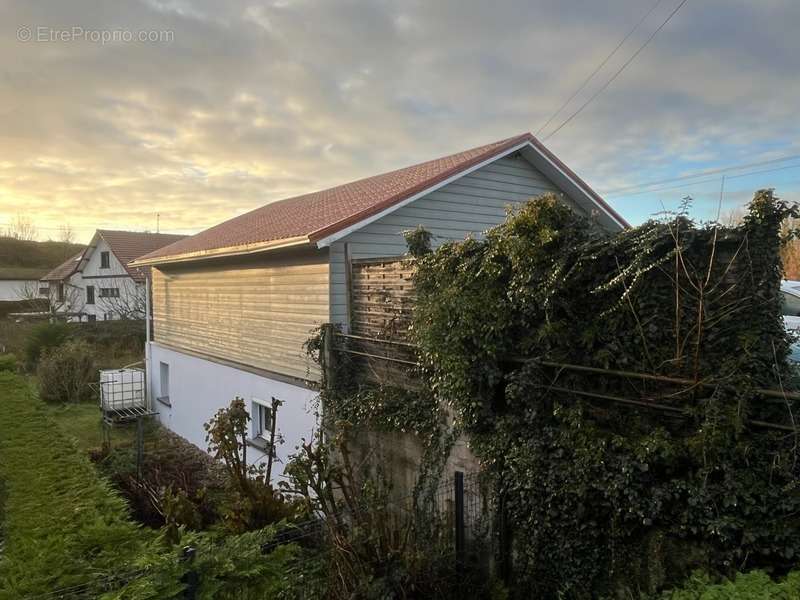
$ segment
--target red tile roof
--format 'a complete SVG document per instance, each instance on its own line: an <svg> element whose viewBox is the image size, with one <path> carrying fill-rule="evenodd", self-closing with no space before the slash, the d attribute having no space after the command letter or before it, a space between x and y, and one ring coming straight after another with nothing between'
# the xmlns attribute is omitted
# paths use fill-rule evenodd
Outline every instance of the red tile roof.
<svg viewBox="0 0 800 600"><path fill-rule="evenodd" d="M148 272L146 268L132 266L128 264L138 257L152 252L188 237L184 235L107 230L97 230L96 234L106 241L116 257L134 279L143 280Z"/></svg>
<svg viewBox="0 0 800 600"><path fill-rule="evenodd" d="M186 238L184 235L108 230L97 230L94 237L93 241L99 237L106 241L113 253L134 280L143 280L148 272L148 268L129 265L135 258ZM87 247L42 277L42 281L54 281L65 280L78 271L84 257L89 247Z"/></svg>
<svg viewBox="0 0 800 600"><path fill-rule="evenodd" d="M57 281L66 279L76 272L86 249L84 249L68 259L60 265L55 268L41 278L42 281Z"/></svg>
<svg viewBox="0 0 800 600"><path fill-rule="evenodd" d="M207 253L211 251L300 238L313 242L340 231L468 169L525 142L531 143L571 177L616 218L625 223L604 201L553 155L529 132L517 136L455 154L331 188L271 203L210 228L195 235L140 257L145 260Z"/></svg>

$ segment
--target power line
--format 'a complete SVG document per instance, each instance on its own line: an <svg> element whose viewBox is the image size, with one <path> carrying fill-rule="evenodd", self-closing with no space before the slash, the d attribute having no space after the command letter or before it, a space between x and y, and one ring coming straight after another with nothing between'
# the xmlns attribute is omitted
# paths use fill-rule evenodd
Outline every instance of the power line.
<svg viewBox="0 0 800 600"><path fill-rule="evenodd" d="M625 186L609 190L603 192L603 195L616 195L617 193L643 189L653 186L692 179L700 177L728 172L753 167L783 162L800 158L800 154L794 154L765 160L752 162L705 170L681 176Z"/></svg>
<svg viewBox="0 0 800 600"><path fill-rule="evenodd" d="M695 181L691 181L680 185L642 189L633 189L625 193L609 195L603 195L608 198L616 198L639 195L645 193L665 191L677 189L684 189L688 187L709 183L716 183L720 178L714 177ZM759 174L779 171L800 168L800 163L767 169L763 169L742 173L735 175L729 175L726 177L728 180L741 178Z"/></svg>
<svg viewBox="0 0 800 600"><path fill-rule="evenodd" d="M597 74L620 49L635 31L638 29L660 4L662 0L656 0L655 4L646 12L636 24L622 39L617 45L597 66L587 78L582 83L547 120L544 124L537 129L535 135L538 136L561 112L589 83Z"/></svg>
<svg viewBox="0 0 800 600"><path fill-rule="evenodd" d="M554 135L569 123L576 117L593 101L608 88L613 81L632 63L654 38L689 0L682 0L659 26L639 47L621 67L594 94L575 111L554 130L542 140L546 141Z"/></svg>

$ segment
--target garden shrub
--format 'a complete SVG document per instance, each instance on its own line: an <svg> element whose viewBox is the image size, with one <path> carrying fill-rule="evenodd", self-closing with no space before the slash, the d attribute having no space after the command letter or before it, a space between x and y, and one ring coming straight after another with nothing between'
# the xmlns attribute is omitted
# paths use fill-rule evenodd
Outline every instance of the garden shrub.
<svg viewBox="0 0 800 600"><path fill-rule="evenodd" d="M109 449L94 451L92 458L98 468L122 493L129 502L134 517L140 522L151 527L158 528L165 525L186 527L194 530L206 529L219 522L224 511L223 506L230 492L230 487L220 466L206 453L182 438L160 426L154 426L146 431L141 480L137 477L136 452L132 446L120 446Z"/></svg>
<svg viewBox="0 0 800 600"><path fill-rule="evenodd" d="M225 525L230 531L237 532L258 529L281 520L302 516L303 504L287 497L272 485L271 470L275 453L274 448L265 450L267 459L257 464L248 463L247 458L248 437L250 417L243 399L235 397L229 406L219 409L208 422L204 424L209 453L220 462L226 474L229 485L229 499L225 508ZM275 415L279 401L273 399L272 411ZM272 444L278 443L273 439Z"/></svg>
<svg viewBox="0 0 800 600"><path fill-rule="evenodd" d="M108 600L174 600L192 597L201 600L258 600L270 598L312 598L306 594L307 588L297 579L295 563L299 548L294 544L279 545L268 550L275 537L275 528L271 527L237 535L223 535L204 533L185 533L180 540L180 544L167 548L155 546L138 558L137 565L143 573L118 591L104 597ZM192 548L191 557L187 556L185 548ZM189 587L194 595L188 593Z"/></svg>
<svg viewBox="0 0 800 600"><path fill-rule="evenodd" d="M11 372L15 372L17 369L17 360L15 354L0 354L0 372L4 371Z"/></svg>
<svg viewBox="0 0 800 600"><path fill-rule="evenodd" d="M46 350L39 360L37 371L39 394L44 401L53 403L91 401L95 394L89 384L97 381L98 374L92 349L88 344L82 341L69 341L61 346Z"/></svg>
<svg viewBox="0 0 800 600"><path fill-rule="evenodd" d="M98 359L103 361L102 368L113 368L136 362L143 359L146 337L145 320L128 320L101 321L86 323L73 323L67 324L71 338L83 340L97 350Z"/></svg>
<svg viewBox="0 0 800 600"><path fill-rule="evenodd" d="M45 350L57 347L64 343L69 337L69 328L65 323L57 322L52 323L47 322L38 324L31 329L26 340L24 351L26 369L31 370L35 369L41 356Z"/></svg>
<svg viewBox="0 0 800 600"><path fill-rule="evenodd" d="M753 571L745 574L737 573L734 579L715 583L707 574L699 572L692 575L679 589L667 591L655 597L660 600L792 600L800 598L800 571L794 571L781 581L773 581L764 571Z"/></svg>

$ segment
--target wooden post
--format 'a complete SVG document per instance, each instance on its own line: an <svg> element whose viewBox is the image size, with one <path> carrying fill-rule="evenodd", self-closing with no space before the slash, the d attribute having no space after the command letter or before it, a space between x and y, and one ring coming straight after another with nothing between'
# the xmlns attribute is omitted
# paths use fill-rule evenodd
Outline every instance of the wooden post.
<svg viewBox="0 0 800 600"><path fill-rule="evenodd" d="M333 325L329 323L322 326L322 365L324 372L324 385L329 388L335 387L335 372L334 341L335 329Z"/></svg>
<svg viewBox="0 0 800 600"><path fill-rule="evenodd" d="M353 281L352 276L352 257L349 243L344 243L345 278L346 294L346 313L344 327L345 333L349 333L351 330L353 299L352 297L353 293L352 285Z"/></svg>

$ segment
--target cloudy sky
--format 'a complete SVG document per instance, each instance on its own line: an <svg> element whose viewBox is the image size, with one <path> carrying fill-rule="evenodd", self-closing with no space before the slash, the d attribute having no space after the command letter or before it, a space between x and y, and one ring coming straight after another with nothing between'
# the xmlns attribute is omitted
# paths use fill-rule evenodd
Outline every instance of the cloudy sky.
<svg viewBox="0 0 800 600"><path fill-rule="evenodd" d="M694 216L709 219L716 214L721 175L655 185L648 193L631 194L630 186L733 165L760 164L727 173L723 214L740 205L759 187L775 187L779 195L800 201L800 35L800 2L793 0L690 0L603 94L551 138L547 135L598 89L675 8L680 0L497 0L499 1L278 0L273 2L201 0L0 0L0 227L21 215L34 219L43 238L57 236L57 227L68 222L84 241L95 228L154 229L159 212L161 231L194 232L270 201L348 181L540 128L649 9L656 9L598 75L541 134L549 147L634 223L692 194ZM102 35L128 38L103 42Z"/></svg>

